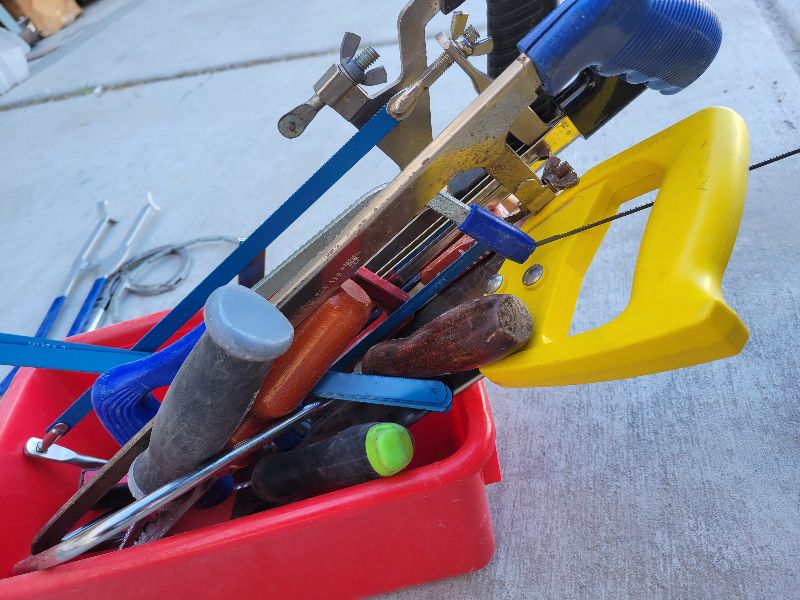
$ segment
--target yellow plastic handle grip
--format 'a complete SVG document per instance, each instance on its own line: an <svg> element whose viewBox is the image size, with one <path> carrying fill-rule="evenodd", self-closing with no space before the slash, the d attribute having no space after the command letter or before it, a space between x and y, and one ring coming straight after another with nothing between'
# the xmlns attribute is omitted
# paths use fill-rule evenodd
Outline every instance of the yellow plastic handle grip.
<svg viewBox="0 0 800 600"><path fill-rule="evenodd" d="M519 387L579 384L630 377L688 366L737 354L748 339L747 328L722 298L721 280L737 236L745 199L749 155L747 127L740 116L728 108L708 108L696 114L595 167L583 176L579 185L563 193L525 224L524 230L538 240L614 214L622 203L660 187L645 229L637 259L629 304L620 315L600 327L570 336L569 330L584 275L610 225L605 225L539 248L523 266L507 261L500 270L504 282L496 293L512 293L524 300L534 319L534 336L526 348L481 370L489 379L501 385ZM524 271L536 262L544 267L544 276L529 288L521 283Z"/></svg>

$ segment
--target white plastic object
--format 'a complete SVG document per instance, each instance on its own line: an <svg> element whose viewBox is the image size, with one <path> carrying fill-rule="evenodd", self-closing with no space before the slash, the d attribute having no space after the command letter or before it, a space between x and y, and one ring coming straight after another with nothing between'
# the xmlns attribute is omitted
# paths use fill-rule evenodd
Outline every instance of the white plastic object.
<svg viewBox="0 0 800 600"><path fill-rule="evenodd" d="M5 29L0 28L0 94L4 93L14 86L27 78L29 74L29 69L26 56L30 49L27 43L19 37Z"/></svg>

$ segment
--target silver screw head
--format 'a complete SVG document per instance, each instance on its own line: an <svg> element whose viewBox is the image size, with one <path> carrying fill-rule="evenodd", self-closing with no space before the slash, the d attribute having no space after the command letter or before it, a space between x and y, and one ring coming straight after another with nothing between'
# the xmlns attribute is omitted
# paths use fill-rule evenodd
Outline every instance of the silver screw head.
<svg viewBox="0 0 800 600"><path fill-rule="evenodd" d="M544 272L543 265L536 263L527 269L524 273L522 277L522 283L527 287L535 285L543 276Z"/></svg>
<svg viewBox="0 0 800 600"><path fill-rule="evenodd" d="M490 277L487 282L486 287L486 293L491 294L497 291L501 286L503 282L503 276L498 273Z"/></svg>

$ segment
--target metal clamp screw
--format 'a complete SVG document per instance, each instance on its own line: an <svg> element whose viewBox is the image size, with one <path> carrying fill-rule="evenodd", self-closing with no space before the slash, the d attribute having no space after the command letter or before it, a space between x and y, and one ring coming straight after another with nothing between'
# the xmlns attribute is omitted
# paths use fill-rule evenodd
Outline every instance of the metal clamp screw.
<svg viewBox="0 0 800 600"><path fill-rule="evenodd" d="M491 38L479 39L479 32L471 25L467 26L468 13L460 11L455 11L452 16L449 36L443 32L436 35L436 39L445 50L421 75L414 83L397 93L388 103L387 110L394 118L401 120L410 114L419 99L444 72L457 61L460 65L469 56L479 56L491 52L493 45Z"/></svg>
<svg viewBox="0 0 800 600"><path fill-rule="evenodd" d="M374 47L368 46L357 52L361 40L360 36L350 32L345 32L340 48L340 62L332 65L314 86L314 95L305 102L299 105L281 117L278 122L278 130L284 137L293 138L300 136L319 111L326 105L333 107L338 110L349 103L353 103L353 92L357 91L356 98L365 96L357 86L361 85L370 86L384 83L388 80L385 67L368 68L377 61L380 55Z"/></svg>

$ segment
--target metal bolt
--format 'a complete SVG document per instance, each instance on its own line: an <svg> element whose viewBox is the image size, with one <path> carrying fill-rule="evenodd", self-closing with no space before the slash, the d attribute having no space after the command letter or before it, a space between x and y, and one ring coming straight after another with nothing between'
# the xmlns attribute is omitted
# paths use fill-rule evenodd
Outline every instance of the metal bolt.
<svg viewBox="0 0 800 600"><path fill-rule="evenodd" d="M490 38L478 40L479 34L473 26L467 26L468 13L456 11L452 15L450 35L440 32L435 38L445 50L420 76L414 83L400 91L391 98L387 106L387 112L398 120L402 120L410 114L419 99L444 72L458 60L465 60L469 56L478 56L490 52L492 48L492 42Z"/></svg>
<svg viewBox="0 0 800 600"><path fill-rule="evenodd" d="M473 44L477 42L480 36L479 31L478 33L477 29L472 25L467 26L463 35L469 42Z"/></svg>
<svg viewBox="0 0 800 600"><path fill-rule="evenodd" d="M367 46L357 52L362 37L347 31L343 37L340 48L340 61L328 69L314 86L315 94L306 102L297 106L279 119L278 130L286 138L294 138L300 136L319 111L327 104L338 110L339 104L347 102L353 88L358 88L358 85L371 86L385 83L388 78L385 67L368 68L379 59L380 55L374 47Z"/></svg>
<svg viewBox="0 0 800 600"><path fill-rule="evenodd" d="M340 66L355 83L368 86L385 83L388 78L385 67L368 68L381 57L373 46L367 46L356 52L361 40L360 36L346 31L340 49Z"/></svg>
<svg viewBox="0 0 800 600"><path fill-rule="evenodd" d="M486 293L491 294L497 291L501 286L503 282L503 276L498 273L490 277L487 282L486 287Z"/></svg>
<svg viewBox="0 0 800 600"><path fill-rule="evenodd" d="M540 281L544 273L543 265L536 263L530 267L526 270L522 277L522 282L526 287L530 287L534 285L539 281Z"/></svg>
<svg viewBox="0 0 800 600"><path fill-rule="evenodd" d="M380 56L374 47L370 46L366 46L353 57L353 61L365 72L370 66L378 60Z"/></svg>

